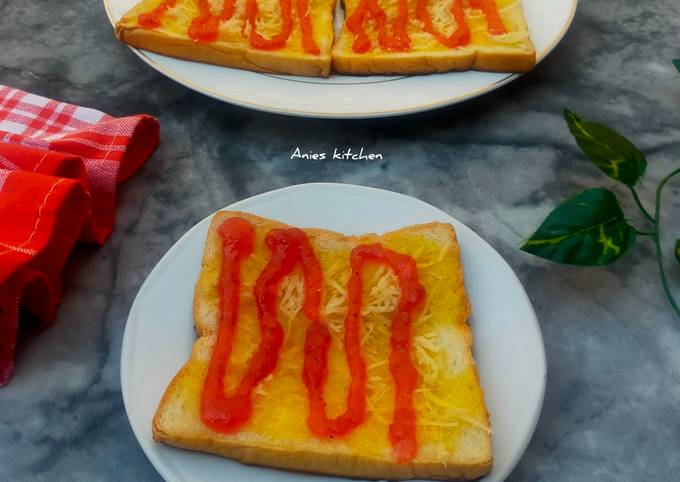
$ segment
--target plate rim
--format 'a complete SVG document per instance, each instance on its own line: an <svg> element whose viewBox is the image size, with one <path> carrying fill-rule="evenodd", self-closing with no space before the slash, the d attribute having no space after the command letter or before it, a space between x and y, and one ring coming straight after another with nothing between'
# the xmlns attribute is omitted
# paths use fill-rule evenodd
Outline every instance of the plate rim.
<svg viewBox="0 0 680 482"><path fill-rule="evenodd" d="M434 102L398 109L385 109L377 111L353 112L349 113L337 112L323 112L300 109L292 109L265 104L259 104L251 100L231 97L201 86L163 66L148 56L146 50L128 46L131 51L145 63L166 77L193 91L223 102L256 111L287 116L309 118L332 119L359 119L382 118L414 114L442 108L473 99L502 87L526 74L524 73L510 73L505 77L491 84L467 93ZM548 56L562 40L573 23L579 0L571 0L571 9L567 20L558 34L544 50L536 53L536 62L534 68ZM102 0L109 22L115 27L113 16L110 6L111 0Z"/></svg>
<svg viewBox="0 0 680 482"><path fill-rule="evenodd" d="M134 299L127 317L121 344L120 371L121 394L128 423L141 449L154 468L165 481L178 480L147 447L145 433L139 433L132 421L130 411L128 389L128 353L132 344L131 339L130 321L138 310L139 300L150 287L149 280L156 277L177 251L206 223L220 210L239 209L238 205L248 201L255 201L290 191L318 188L338 187L352 191L362 191L385 195L418 203L442 212L457 223L460 227L492 252L494 257L508 269L514 281L519 287L530 312L530 322L534 327L539 343L540 378L537 404L529 428L528 435L509 464L507 473L501 475L501 480L505 480L516 467L526 450L535 433L536 427L542 413L547 381L547 359L542 331L532 303L523 285L514 270L493 246L464 223L441 209L425 201L402 193L374 187L345 183L323 182L312 182L293 185L264 192L236 201L212 213L200 220L179 237L157 262L145 278ZM479 482L485 482L485 475Z"/></svg>

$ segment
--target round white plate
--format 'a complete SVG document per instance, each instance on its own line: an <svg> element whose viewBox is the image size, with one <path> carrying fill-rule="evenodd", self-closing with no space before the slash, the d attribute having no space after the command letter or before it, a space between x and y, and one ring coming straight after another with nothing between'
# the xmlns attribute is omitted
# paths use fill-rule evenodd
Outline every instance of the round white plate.
<svg viewBox="0 0 680 482"><path fill-rule="evenodd" d="M338 184L303 184L266 193L232 204L228 209L241 210L300 226L326 228L349 234L394 230L410 224L440 221L452 223L457 232L465 273L465 283L472 307L471 325L474 338L474 353L492 424L494 464L492 473L483 478L482 482L501 482L507 477L523 453L534 431L544 397L546 365L542 336L533 308L522 286L512 270L496 251L474 232L442 211L426 203L404 195L372 188ZM167 385L189 356L196 337L193 328L192 299L210 219L206 218L185 234L167 253L152 271L141 288L131 309L124 336L121 359L121 386L127 414L135 435L151 462L167 481L234 482L325 482L344 479L250 466L216 456L178 449L156 443L152 440L151 423L155 409Z"/></svg>
<svg viewBox="0 0 680 482"><path fill-rule="evenodd" d="M327 79L264 74L176 59L147 51L133 48L133 52L153 68L172 79L194 90L223 101L257 110L297 116L331 118L358 118L383 117L425 111L453 104L487 93L518 78L519 74L503 74L471 71L417 76L364 77L332 75ZM526 18L539 62L554 48L566 33L575 13L577 0L522 0ZM103 0L110 21L114 24L139 0Z"/></svg>

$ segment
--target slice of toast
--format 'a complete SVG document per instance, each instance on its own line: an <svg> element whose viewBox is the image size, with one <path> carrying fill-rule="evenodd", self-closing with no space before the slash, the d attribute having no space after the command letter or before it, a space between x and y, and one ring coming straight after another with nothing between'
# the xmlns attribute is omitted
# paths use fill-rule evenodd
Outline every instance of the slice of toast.
<svg viewBox="0 0 680 482"><path fill-rule="evenodd" d="M336 0L142 0L121 18L115 27L116 36L120 40L132 46L180 58L262 72L291 74L307 76L329 76L331 61L331 49L334 37L333 20ZM306 48L302 31L303 16L298 11L299 5L306 5L312 38L317 50ZM279 48L266 43L287 30L282 13L284 8L290 12L290 33ZM255 8L255 30L247 13L249 8ZM254 34L262 39L258 42Z"/></svg>
<svg viewBox="0 0 680 482"><path fill-rule="evenodd" d="M153 419L153 439L179 447L218 454L252 464L354 477L381 479L431 478L436 479L474 479L490 471L492 461L490 424L471 351L472 337L467 321L470 310L463 283L463 274L455 232L450 224L434 223L412 226L381 235L346 236L321 229L304 229L323 271L321 319L330 328L331 342L328 357L328 379L324 390L329 418L344 411L349 381L348 366L343 346L344 323L348 308L347 284L350 277L350 251L360 244L379 243L390 250L410 255L416 262L419 281L425 289L426 301L411 323L411 359L419 375L413 398L418 449L415 458L406 463L395 463L387 430L393 418L395 389L389 366L391 319L399 303L400 289L394 271L382 265L367 265L362 272L364 300L361 321L361 351L367 367L366 416L363 423L345 437L319 438L307 426L308 400L302 374L306 331L310 322L302 311L304 286L299 265L278 287L278 319L285 333L276 368L254 391L252 416L238 432L225 434L213 431L202 422L200 411L202 392L220 321L218 282L222 267L222 241L218 233L225 220L238 216L254 225L254 252L241 263L239 315L225 378L225 393L235 390L261 337L252 287L271 256L263 240L271 229L286 227L281 223L242 212L224 211L214 215L207 238L201 271L194 294L194 316L198 339L188 360L167 388Z"/></svg>
<svg viewBox="0 0 680 482"><path fill-rule="evenodd" d="M424 0L404 0L408 6L408 23L406 29L410 42L410 48L405 51L398 51L383 49L378 39L378 29L367 20L363 26L372 46L365 53L358 53L352 48L357 35L348 27L348 22L359 6L368 0L343 0L346 18L341 32L334 45L332 54L333 70L339 73L352 74L419 74L436 72L473 70L505 72L526 72L535 66L535 51L529 36L520 0L488 0L498 13L505 29L505 34L491 33L485 13L478 8L472 8L472 0ZM446 45L426 29L418 9L424 5L435 32L447 37L456 31L457 23L450 9L456 2L460 2L461 14L469 31L469 43L454 47ZM387 20L387 35L393 34L399 9L399 0L377 0L377 5L384 10ZM481 4L486 0L475 0Z"/></svg>

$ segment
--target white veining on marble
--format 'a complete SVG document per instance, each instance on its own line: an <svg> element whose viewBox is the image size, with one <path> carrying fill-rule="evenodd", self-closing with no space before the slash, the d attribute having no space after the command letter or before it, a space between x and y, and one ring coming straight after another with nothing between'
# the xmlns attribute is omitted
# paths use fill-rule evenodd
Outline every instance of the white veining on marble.
<svg viewBox="0 0 680 482"><path fill-rule="evenodd" d="M680 322L671 315L658 283L651 245L643 239L625 260L610 268L586 269L552 265L519 252L517 246L560 199L593 185L613 186L579 152L560 117L563 106L609 124L628 135L648 153L650 164L642 198L651 204L655 183L680 162L680 77L669 61L679 56L680 4L675 0L649 2L582 0L571 31L557 50L533 72L497 92L451 109L400 119L353 122L304 120L249 112L197 95L150 70L115 39L100 2L0 0L0 76L2 83L120 115L146 111L160 117L163 143L150 161L121 191L116 232L104 249L81 248L72 259L65 276L66 294L54 327L21 343L14 380L0 392L0 481L155 481L160 479L139 448L127 423L120 395L119 353L126 316L137 289L158 259L185 230L216 209L246 196L300 182L330 181L366 184L411 194L446 210L485 237L514 266L534 303L543 329L548 359L547 395L536 435L509 481L551 482L677 480L680 469ZM383 153L386 159L376 162L290 160L293 147L318 151L345 146ZM680 237L680 226L670 226L680 211L680 184L667 186L666 236ZM627 209L634 207L622 189L617 188ZM631 209L631 216L640 226L643 222Z"/></svg>

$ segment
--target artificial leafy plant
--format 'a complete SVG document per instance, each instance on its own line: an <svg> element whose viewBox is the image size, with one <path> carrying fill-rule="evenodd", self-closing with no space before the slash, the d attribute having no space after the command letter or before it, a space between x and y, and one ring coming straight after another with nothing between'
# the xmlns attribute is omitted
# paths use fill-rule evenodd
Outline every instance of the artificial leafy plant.
<svg viewBox="0 0 680 482"><path fill-rule="evenodd" d="M634 200L650 227L640 231L628 222L614 192L601 188L590 189L576 195L559 205L545 220L538 229L521 247L523 251L556 262L584 266L607 265L621 258L635 243L637 236L647 237L654 243L662 287L675 314L680 318L680 309L670 290L662 256L660 225L662 190L672 177L680 174L680 168L674 170L661 180L656 189L655 205L652 213L643 206L636 189L645 172L647 164L644 154L627 139L604 125L582 119L572 112L565 110L564 116L571 132L582 151L607 176L627 186ZM674 245L675 258L680 264L680 238ZM675 61L676 66L680 71L680 61Z"/></svg>

